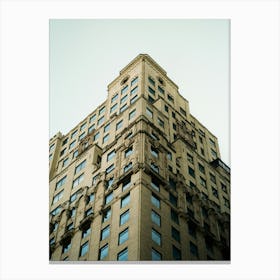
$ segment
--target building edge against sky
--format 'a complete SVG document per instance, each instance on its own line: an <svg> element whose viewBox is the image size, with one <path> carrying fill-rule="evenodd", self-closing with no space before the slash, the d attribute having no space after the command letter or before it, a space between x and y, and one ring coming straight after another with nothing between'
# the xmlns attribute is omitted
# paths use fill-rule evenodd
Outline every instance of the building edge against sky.
<svg viewBox="0 0 280 280"><path fill-rule="evenodd" d="M222 162L217 138L190 113L188 101L179 94L177 85L167 77L167 73L149 55L141 54L120 71L120 75L108 85L108 98L66 135L58 133L50 139L50 161L49 165L50 189L50 261L74 260L230 260L230 169Z"/></svg>

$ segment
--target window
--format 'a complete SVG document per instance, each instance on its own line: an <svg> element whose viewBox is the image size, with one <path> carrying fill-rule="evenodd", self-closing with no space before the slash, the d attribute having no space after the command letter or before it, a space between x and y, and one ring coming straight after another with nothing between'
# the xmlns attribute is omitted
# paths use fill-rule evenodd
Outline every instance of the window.
<svg viewBox="0 0 280 280"><path fill-rule="evenodd" d="M182 108L180 106L180 113L184 115L185 117L186 115L186 111Z"/></svg>
<svg viewBox="0 0 280 280"><path fill-rule="evenodd" d="M125 178L122 185L122 191L124 191L128 189L130 187L131 183L131 176L129 176Z"/></svg>
<svg viewBox="0 0 280 280"><path fill-rule="evenodd" d="M152 239L156 244L160 246L161 244L161 234L155 230L153 228L152 230Z"/></svg>
<svg viewBox="0 0 280 280"><path fill-rule="evenodd" d="M66 179L67 175L65 176L56 183L56 187L55 190L59 189L66 181Z"/></svg>
<svg viewBox="0 0 280 280"><path fill-rule="evenodd" d="M133 153L133 147L132 146L128 148L125 152L125 158L129 156Z"/></svg>
<svg viewBox="0 0 280 280"><path fill-rule="evenodd" d="M109 193L109 194L105 196L105 204L106 204L110 203L113 199L113 192Z"/></svg>
<svg viewBox="0 0 280 280"><path fill-rule="evenodd" d="M117 102L116 104L113 105L110 109L110 113L114 112L117 108L118 106Z"/></svg>
<svg viewBox="0 0 280 280"><path fill-rule="evenodd" d="M131 86L135 85L138 81L138 77L135 77L131 82Z"/></svg>
<svg viewBox="0 0 280 280"><path fill-rule="evenodd" d="M128 194L121 199L121 208L125 207L128 203L129 205L130 199L130 193Z"/></svg>
<svg viewBox="0 0 280 280"><path fill-rule="evenodd" d="M159 138L153 131L151 134L151 137L155 140L159 140Z"/></svg>
<svg viewBox="0 0 280 280"><path fill-rule="evenodd" d="M96 118L96 114L94 114L94 115L90 117L89 121L90 123L93 122Z"/></svg>
<svg viewBox="0 0 280 280"><path fill-rule="evenodd" d="M157 208L160 208L160 200L156 195L152 194L151 199L152 204Z"/></svg>
<svg viewBox="0 0 280 280"><path fill-rule="evenodd" d="M62 145L63 147L66 143L67 145L68 139L68 138L67 138L63 140Z"/></svg>
<svg viewBox="0 0 280 280"><path fill-rule="evenodd" d="M67 158L63 160L63 162L62 166L64 167L68 165L69 163L69 158Z"/></svg>
<svg viewBox="0 0 280 280"><path fill-rule="evenodd" d="M50 245L53 245L55 242L55 238L51 238L49 242Z"/></svg>
<svg viewBox="0 0 280 280"><path fill-rule="evenodd" d="M136 94L130 101L130 104L133 104L136 100L138 97Z"/></svg>
<svg viewBox="0 0 280 280"><path fill-rule="evenodd" d="M110 165L106 170L106 174L108 174L113 171L115 167L114 168L114 164Z"/></svg>
<svg viewBox="0 0 280 280"><path fill-rule="evenodd" d="M114 103L118 98L118 93L114 95L111 100L111 103Z"/></svg>
<svg viewBox="0 0 280 280"><path fill-rule="evenodd" d="M146 108L146 114L151 118L153 118L153 114L152 110L151 110L148 108Z"/></svg>
<svg viewBox="0 0 280 280"><path fill-rule="evenodd" d="M103 115L98 121L97 125L100 125L104 123L105 118Z"/></svg>
<svg viewBox="0 0 280 280"><path fill-rule="evenodd" d="M158 117L158 122L159 126L163 127L164 129L164 122L159 118Z"/></svg>
<svg viewBox="0 0 280 280"><path fill-rule="evenodd" d="M127 228L119 234L118 243L118 245L120 245L124 243L124 242L128 240L129 234L128 228Z"/></svg>
<svg viewBox="0 0 280 280"><path fill-rule="evenodd" d="M216 197L218 198L218 192L216 188L212 187L212 194Z"/></svg>
<svg viewBox="0 0 280 280"><path fill-rule="evenodd" d="M76 142L76 140L74 140L74 141L70 143L69 148L70 149L71 149L75 146Z"/></svg>
<svg viewBox="0 0 280 280"><path fill-rule="evenodd" d="M136 113L136 109L135 109L129 113L129 120L130 120L135 117Z"/></svg>
<svg viewBox="0 0 280 280"><path fill-rule="evenodd" d="M107 162L113 159L115 156L116 154L114 149L112 152L111 150L111 152L107 154Z"/></svg>
<svg viewBox="0 0 280 280"><path fill-rule="evenodd" d="M150 93L152 94L155 95L155 90L153 89L149 86L148 87L149 94Z"/></svg>
<svg viewBox="0 0 280 280"><path fill-rule="evenodd" d="M126 248L123 250L119 253L118 252L117 259L119 261L127 261L128 259L128 248Z"/></svg>
<svg viewBox="0 0 280 280"><path fill-rule="evenodd" d="M148 77L148 79L149 83L153 85L154 86L155 85L155 81L150 77Z"/></svg>
<svg viewBox="0 0 280 280"><path fill-rule="evenodd" d="M77 199L78 191L76 192L70 196L70 203L76 200Z"/></svg>
<svg viewBox="0 0 280 280"><path fill-rule="evenodd" d="M191 163L193 163L193 156L188 153L187 154L187 160Z"/></svg>
<svg viewBox="0 0 280 280"><path fill-rule="evenodd" d="M66 148L65 148L60 152L60 156L63 156L65 154Z"/></svg>
<svg viewBox="0 0 280 280"><path fill-rule="evenodd" d="M64 243L62 249L62 253L65 253L69 251L71 247L71 239L67 239Z"/></svg>
<svg viewBox="0 0 280 280"><path fill-rule="evenodd" d="M198 257L198 249L196 245L192 242L190 240L190 250L191 254L197 257Z"/></svg>
<svg viewBox="0 0 280 280"><path fill-rule="evenodd" d="M74 180L73 183L72 187L74 188L75 187L81 183L82 182L84 178L84 174L82 174Z"/></svg>
<svg viewBox="0 0 280 280"><path fill-rule="evenodd" d="M75 169L75 174L79 173L85 166L86 164L86 160L85 160L79 164Z"/></svg>
<svg viewBox="0 0 280 280"><path fill-rule="evenodd" d="M177 213L172 209L171 210L171 220L177 224L179 224L179 218Z"/></svg>
<svg viewBox="0 0 280 280"><path fill-rule="evenodd" d="M159 154L157 149L152 146L151 147L151 153L154 157L158 158Z"/></svg>
<svg viewBox="0 0 280 280"><path fill-rule="evenodd" d="M177 128L177 127L175 123L172 124L173 130L175 130L176 132Z"/></svg>
<svg viewBox="0 0 280 280"><path fill-rule="evenodd" d="M86 122L84 123L80 126L80 131L84 130L86 126Z"/></svg>
<svg viewBox="0 0 280 280"><path fill-rule="evenodd" d="M168 160L172 160L172 153L170 152L167 153L167 158Z"/></svg>
<svg viewBox="0 0 280 280"><path fill-rule="evenodd" d="M225 184L221 183L221 188L226 194L227 192L227 188Z"/></svg>
<svg viewBox="0 0 280 280"><path fill-rule="evenodd" d="M171 172L173 172L173 170L172 166L168 165L168 170Z"/></svg>
<svg viewBox="0 0 280 280"><path fill-rule="evenodd" d="M192 195L188 192L186 194L186 201L190 204L194 203L193 202L192 199Z"/></svg>
<svg viewBox="0 0 280 280"><path fill-rule="evenodd" d="M175 120L176 116L175 112L172 112L172 116Z"/></svg>
<svg viewBox="0 0 280 280"><path fill-rule="evenodd" d="M124 103L127 99L128 97L128 95L126 95L122 97L120 101L120 104Z"/></svg>
<svg viewBox="0 0 280 280"><path fill-rule="evenodd" d="M195 188L197 186L191 181L189 181L189 184L191 188Z"/></svg>
<svg viewBox="0 0 280 280"><path fill-rule="evenodd" d="M173 259L176 260L181 260L182 259L181 255L181 251L176 247L173 245L172 248Z"/></svg>
<svg viewBox="0 0 280 280"><path fill-rule="evenodd" d="M87 203L93 202L95 197L95 194L93 193L91 193L88 197Z"/></svg>
<svg viewBox="0 0 280 280"><path fill-rule="evenodd" d="M157 261L162 260L162 256L158 251L153 248L152 249L152 259L153 261Z"/></svg>
<svg viewBox="0 0 280 280"><path fill-rule="evenodd" d="M63 191L64 193L63 189L62 191L55 195L53 199L53 204L54 204L60 200L63 196Z"/></svg>
<svg viewBox="0 0 280 280"><path fill-rule="evenodd" d="M107 243L106 245L102 247L99 251L99 260L101 260L105 258L106 256L107 258L109 247L109 246Z"/></svg>
<svg viewBox="0 0 280 280"><path fill-rule="evenodd" d="M68 231L74 228L74 227L73 223L71 223L68 225L67 226L66 230Z"/></svg>
<svg viewBox="0 0 280 280"><path fill-rule="evenodd" d="M156 178L152 176L151 180L151 184L152 188L159 192L160 190L160 185L158 181L157 179L156 181Z"/></svg>
<svg viewBox="0 0 280 280"><path fill-rule="evenodd" d="M107 142L109 138L109 134L108 134L104 136L103 139L103 143L106 143Z"/></svg>
<svg viewBox="0 0 280 280"><path fill-rule="evenodd" d="M203 144L203 140L201 136L199 136L199 140L201 144Z"/></svg>
<svg viewBox="0 0 280 280"><path fill-rule="evenodd" d="M171 227L171 232L172 238L178 242L180 242L180 232L176 229L173 227Z"/></svg>
<svg viewBox="0 0 280 280"><path fill-rule="evenodd" d="M100 134L100 132L97 132L94 136L93 140L95 141L99 138Z"/></svg>
<svg viewBox="0 0 280 280"><path fill-rule="evenodd" d="M120 215L120 226L124 224L129 220L130 216L129 210L127 210L127 211Z"/></svg>
<svg viewBox="0 0 280 280"><path fill-rule="evenodd" d="M216 178L211 172L210 174L210 180L214 183L216 184Z"/></svg>
<svg viewBox="0 0 280 280"><path fill-rule="evenodd" d="M167 96L169 101L172 101L170 102L174 103L174 98L170 95L168 94Z"/></svg>
<svg viewBox="0 0 280 280"><path fill-rule="evenodd" d="M52 152L54 150L55 144L52 144L49 149L49 152Z"/></svg>
<svg viewBox="0 0 280 280"><path fill-rule="evenodd" d="M121 128L123 124L123 120L119 121L116 125L116 130L120 129Z"/></svg>
<svg viewBox="0 0 280 280"><path fill-rule="evenodd" d="M164 94L165 93L163 88L159 86L158 87L158 91L162 94Z"/></svg>
<svg viewBox="0 0 280 280"><path fill-rule="evenodd" d="M228 209L230 207L229 200L224 197L223 196L224 202L224 207L225 205Z"/></svg>
<svg viewBox="0 0 280 280"><path fill-rule="evenodd" d="M114 177L111 178L105 182L105 186L107 190L109 188L113 185L114 179Z"/></svg>
<svg viewBox="0 0 280 280"><path fill-rule="evenodd" d="M103 214L102 221L103 223L110 219L111 215L111 208L109 208L105 210Z"/></svg>
<svg viewBox="0 0 280 280"><path fill-rule="evenodd" d="M170 202L173 206L177 207L177 199L178 201L177 196L176 198L173 194L169 193L169 200Z"/></svg>
<svg viewBox="0 0 280 280"><path fill-rule="evenodd" d="M92 214L93 214L93 210L94 209L90 208L86 210L85 213L85 217L87 217Z"/></svg>
<svg viewBox="0 0 280 280"><path fill-rule="evenodd" d="M149 95L148 98L148 102L152 104L155 102L155 99L153 98Z"/></svg>
<svg viewBox="0 0 280 280"><path fill-rule="evenodd" d="M151 163L151 165L150 165L153 171L156 171L154 172L159 173L159 168L155 163Z"/></svg>
<svg viewBox="0 0 280 280"><path fill-rule="evenodd" d="M205 174L205 170L204 166L199 163L198 162L198 166L201 173Z"/></svg>
<svg viewBox="0 0 280 280"><path fill-rule="evenodd" d="M215 141L210 138L209 137L209 141L211 145L211 146L216 147Z"/></svg>
<svg viewBox="0 0 280 280"><path fill-rule="evenodd" d="M131 162L124 167L124 172L125 172L129 171L132 167L132 162Z"/></svg>
<svg viewBox="0 0 280 280"><path fill-rule="evenodd" d="M79 140L82 140L86 135L86 133L84 132L79 136Z"/></svg>
<svg viewBox="0 0 280 280"><path fill-rule="evenodd" d="M99 115L102 115L105 111L106 109L104 105L99 111Z"/></svg>
<svg viewBox="0 0 280 280"><path fill-rule="evenodd" d="M200 184L204 187L206 187L206 180L201 177L200 178Z"/></svg>
<svg viewBox="0 0 280 280"><path fill-rule="evenodd" d="M133 95L137 93L138 91L138 86L137 86L131 90L130 94Z"/></svg>
<svg viewBox="0 0 280 280"><path fill-rule="evenodd" d="M94 124L90 126L88 130L88 134L90 134L95 128L95 124Z"/></svg>
<svg viewBox="0 0 280 280"><path fill-rule="evenodd" d="M188 171L189 175L193 177L194 179L195 177L195 173L194 169L193 169L190 167L188 167Z"/></svg>
<svg viewBox="0 0 280 280"><path fill-rule="evenodd" d="M49 156L49 160L51 160L53 156L51 153Z"/></svg>
<svg viewBox="0 0 280 280"><path fill-rule="evenodd" d="M171 189L176 190L176 182L173 180L175 179L169 178L169 185Z"/></svg>
<svg viewBox="0 0 280 280"><path fill-rule="evenodd" d="M51 233L56 231L58 228L58 222L55 222L51 228Z"/></svg>
<svg viewBox="0 0 280 280"><path fill-rule="evenodd" d="M104 127L104 133L108 132L110 128L110 123L105 126Z"/></svg>
<svg viewBox="0 0 280 280"><path fill-rule="evenodd" d="M88 241L86 242L82 245L81 245L80 249L80 253L79 256L82 257L83 256L88 252L89 248L89 242Z"/></svg>
<svg viewBox="0 0 280 280"><path fill-rule="evenodd" d="M204 150L203 148L200 148L201 155L205 156L203 155L205 155Z"/></svg>
<svg viewBox="0 0 280 280"><path fill-rule="evenodd" d="M121 94L123 94L127 92L128 88L128 86L126 86L121 90Z"/></svg>
<svg viewBox="0 0 280 280"><path fill-rule="evenodd" d="M77 130L76 130L71 134L71 138L75 138L77 135Z"/></svg>
<svg viewBox="0 0 280 280"><path fill-rule="evenodd" d="M196 232L195 225L192 223L188 222L188 232L192 237L196 238Z"/></svg>
<svg viewBox="0 0 280 280"><path fill-rule="evenodd" d="M108 226L101 230L101 235L100 240L103 240L107 238L110 234L110 227L108 224Z"/></svg>
<svg viewBox="0 0 280 280"><path fill-rule="evenodd" d="M61 206L58 206L58 207L54 209L51 213L52 216L54 216L60 213L61 209Z"/></svg>
<svg viewBox="0 0 280 280"><path fill-rule="evenodd" d="M160 228L161 224L161 218L159 214L157 214L153 209L151 212L151 218L152 222L159 226Z"/></svg>
<svg viewBox="0 0 280 280"><path fill-rule="evenodd" d="M167 112L169 112L169 109L167 105L164 105L164 110Z"/></svg>
<svg viewBox="0 0 280 280"><path fill-rule="evenodd" d="M73 218L76 214L76 208L72 208L70 211L70 217Z"/></svg>

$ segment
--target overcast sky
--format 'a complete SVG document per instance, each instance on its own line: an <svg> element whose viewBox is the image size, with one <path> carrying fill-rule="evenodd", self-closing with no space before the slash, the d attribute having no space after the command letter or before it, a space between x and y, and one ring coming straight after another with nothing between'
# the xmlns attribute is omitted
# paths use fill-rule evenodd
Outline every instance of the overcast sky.
<svg viewBox="0 0 280 280"><path fill-rule="evenodd" d="M133 19L129 20L50 20L50 138L59 131L65 134L90 113L107 98L107 85L118 76L120 70L140 53L147 53L166 71L168 76L179 86L179 92L189 101L190 112L218 138L222 160L230 166L230 152L229 148L230 130L229 54L230 34L230 21L225 19L193 20L138 20Z"/></svg>

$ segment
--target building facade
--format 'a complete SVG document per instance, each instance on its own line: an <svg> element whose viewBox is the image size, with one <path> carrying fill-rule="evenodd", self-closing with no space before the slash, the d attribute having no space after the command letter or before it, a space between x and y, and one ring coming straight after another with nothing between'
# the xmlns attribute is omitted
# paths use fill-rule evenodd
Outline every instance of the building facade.
<svg viewBox="0 0 280 280"><path fill-rule="evenodd" d="M127 261L230 260L230 168L221 160L217 138L190 113L188 101L179 94L177 85L168 78L167 74L149 55L140 54L120 71L119 76L108 85L108 98L68 133L64 136L60 132L50 139L49 169L50 187L49 191L50 227L50 261Z"/></svg>

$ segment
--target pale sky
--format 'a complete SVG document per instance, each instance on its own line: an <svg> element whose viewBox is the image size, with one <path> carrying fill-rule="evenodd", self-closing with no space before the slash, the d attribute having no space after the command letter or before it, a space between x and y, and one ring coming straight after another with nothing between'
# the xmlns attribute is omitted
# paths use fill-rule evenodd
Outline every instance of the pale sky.
<svg viewBox="0 0 280 280"><path fill-rule="evenodd" d="M50 138L60 130L64 135L90 113L107 98L107 85L118 76L120 70L140 53L147 53L166 71L168 76L179 86L179 91L189 102L191 113L218 138L222 160L230 167L230 93L229 89L230 45L230 21L225 19L193 20L180 19L162 20L150 20L123 19L119 20L50 20Z"/></svg>

